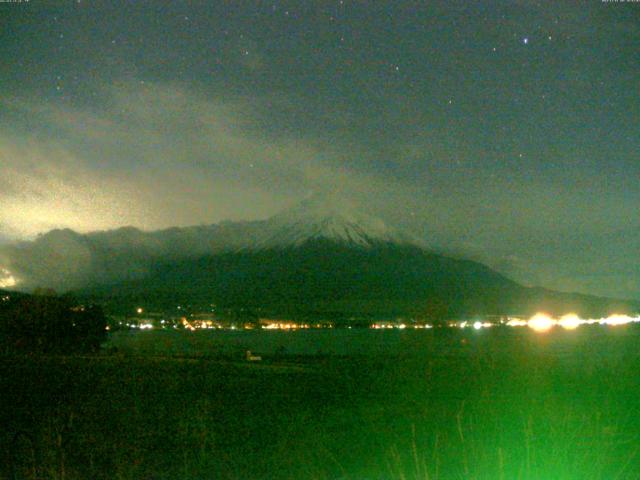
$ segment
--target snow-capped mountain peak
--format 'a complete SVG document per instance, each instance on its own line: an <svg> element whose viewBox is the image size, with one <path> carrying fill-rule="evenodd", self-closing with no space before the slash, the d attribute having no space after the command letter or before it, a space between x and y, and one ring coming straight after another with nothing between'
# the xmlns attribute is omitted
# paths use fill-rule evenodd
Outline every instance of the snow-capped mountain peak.
<svg viewBox="0 0 640 480"><path fill-rule="evenodd" d="M359 212L349 200L332 195L313 195L295 206L280 213L265 221L264 227L264 234L257 244L257 248L266 248L288 246L298 246L310 240L323 239L345 244L367 247L382 243L419 244L418 241L389 227L381 219Z"/></svg>

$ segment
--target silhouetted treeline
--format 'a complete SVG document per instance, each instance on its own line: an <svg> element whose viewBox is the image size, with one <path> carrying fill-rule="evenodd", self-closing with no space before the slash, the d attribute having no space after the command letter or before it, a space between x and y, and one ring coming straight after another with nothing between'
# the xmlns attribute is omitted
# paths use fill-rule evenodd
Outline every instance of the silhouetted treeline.
<svg viewBox="0 0 640 480"><path fill-rule="evenodd" d="M106 319L101 307L86 307L75 304L72 299L59 297L33 295L35 296L19 296L0 302L0 350L7 352L67 353L80 352L90 352L98 350L106 335Z"/></svg>

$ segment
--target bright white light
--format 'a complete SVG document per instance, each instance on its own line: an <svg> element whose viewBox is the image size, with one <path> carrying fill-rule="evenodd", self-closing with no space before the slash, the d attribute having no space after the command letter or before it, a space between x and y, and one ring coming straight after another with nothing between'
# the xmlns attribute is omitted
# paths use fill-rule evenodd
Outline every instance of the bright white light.
<svg viewBox="0 0 640 480"><path fill-rule="evenodd" d="M476 321L473 325L474 329L479 330L483 328L489 328L493 326L493 324L488 322L484 322Z"/></svg>
<svg viewBox="0 0 640 480"><path fill-rule="evenodd" d="M625 315L614 314L605 319L602 319L600 322L601 324L613 326L624 325L629 323L638 322L640 321L640 318L636 317L632 317Z"/></svg>
<svg viewBox="0 0 640 480"><path fill-rule="evenodd" d="M558 322L561 327L567 330L573 330L587 321L580 319L576 314L567 314L562 316Z"/></svg>
<svg viewBox="0 0 640 480"><path fill-rule="evenodd" d="M542 313L538 313L531 318L527 323L529 327L538 332L545 332L549 330L558 323L558 322L547 315Z"/></svg>
<svg viewBox="0 0 640 480"><path fill-rule="evenodd" d="M144 310L142 309L144 308L138 307L136 310L136 311L138 314L142 314Z"/></svg>

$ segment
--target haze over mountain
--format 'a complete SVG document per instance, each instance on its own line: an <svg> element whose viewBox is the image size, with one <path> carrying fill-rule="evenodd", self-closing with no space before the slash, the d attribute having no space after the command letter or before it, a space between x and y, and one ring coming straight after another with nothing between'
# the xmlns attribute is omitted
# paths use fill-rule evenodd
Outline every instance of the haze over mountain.
<svg viewBox="0 0 640 480"><path fill-rule="evenodd" d="M442 318L478 314L528 314L540 309L560 314L575 311L585 315L604 315L613 311L626 311L638 307L628 303L575 294L565 294L539 288L526 288L477 262L443 256L428 248L426 242L389 226L379 219L361 212L347 201L334 195L316 195L266 220L247 222L223 222L219 224L145 232L131 227L83 235L69 230L54 230L34 240L2 249L5 278L14 277L18 288L51 287L59 291L76 291L97 301L111 302L125 308L138 303L164 308L180 303L203 305L213 303L231 309L268 311L273 314L352 315L410 315Z"/></svg>
<svg viewBox="0 0 640 480"><path fill-rule="evenodd" d="M147 232L132 227L82 234L69 229L57 229L39 236L33 242L22 242L0 247L0 264L7 287L9 275L17 280L17 288L29 290L38 286L46 286L62 292L97 284L112 283L127 279L139 278L147 274L155 263L247 249L259 250L268 248L300 245L309 239L323 238L360 246L369 246L382 242L426 246L421 240L387 226L382 220L360 212L347 200L334 195L313 195L298 204L266 220L245 222L221 222L217 224L169 229Z"/></svg>

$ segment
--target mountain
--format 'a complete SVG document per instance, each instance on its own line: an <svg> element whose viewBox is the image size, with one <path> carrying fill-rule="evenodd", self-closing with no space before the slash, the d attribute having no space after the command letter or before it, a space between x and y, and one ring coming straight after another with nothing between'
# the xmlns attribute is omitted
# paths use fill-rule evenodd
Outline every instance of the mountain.
<svg viewBox="0 0 640 480"><path fill-rule="evenodd" d="M66 229L53 230L29 242L0 246L0 274L5 271L21 281L21 288L29 290L41 286L50 287L60 292L84 288L90 285L110 284L125 280L139 279L151 273L158 263L166 263L204 256L246 250L254 250L291 245L300 245L309 239L322 238L363 246L386 242L423 245L420 241L386 226L381 220L360 213L348 202L333 196L320 196L316 195L266 220L243 222L222 222L217 224L168 229L148 232L131 227L120 228L115 230L82 234Z"/></svg>
<svg viewBox="0 0 640 480"><path fill-rule="evenodd" d="M266 316L306 316L327 318L410 316L433 319L457 318L482 314L516 314L529 315L541 310L557 314L572 312L585 316L604 316L615 311L629 311L633 306L623 302L584 295L563 293L523 287L479 263L437 255L417 246L388 243L364 247L319 237L298 245L231 252L157 265L152 273L144 278L96 288L86 292L92 300L109 299L114 306L131 310L136 304L168 309L185 302L200 308L214 304L220 309L249 312Z"/></svg>
<svg viewBox="0 0 640 480"><path fill-rule="evenodd" d="M150 309L170 309L181 303L204 309L213 304L224 310L274 316L304 316L344 318L363 316L410 316L439 319L486 314L530 314L540 310L558 314L574 312L584 316L603 316L615 311L624 312L640 309L638 304L584 295L563 293L537 288L526 288L477 262L440 255L427 248L424 242L387 225L381 220L361 212L341 198L312 196L295 206L265 220L249 222L224 222L220 224L146 232L131 228L81 235L66 229L50 232L33 242L16 246L7 269L20 279L29 278L33 284L57 288L62 291L74 290L77 295L106 304L111 311L129 311L138 304Z"/></svg>
<svg viewBox="0 0 640 480"><path fill-rule="evenodd" d="M363 247L372 247L387 243L392 243L400 245L414 245L426 247L424 243L418 239L389 227L381 219L359 212L349 201L333 196L320 196L316 195L307 199L290 209L284 211L268 220L261 226L262 232L256 243L249 247L259 249L283 247L295 247L303 245L307 242L322 239L331 241L339 244Z"/></svg>

